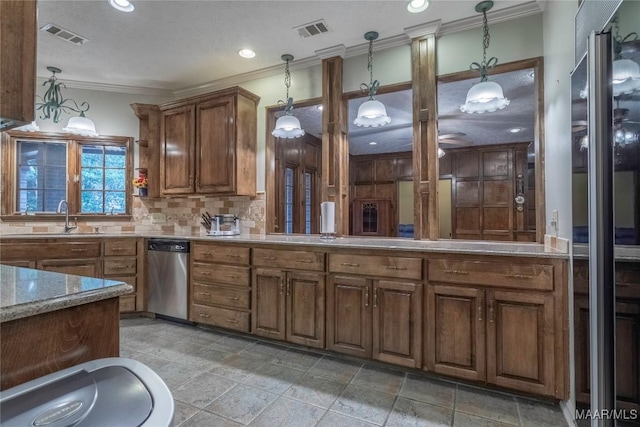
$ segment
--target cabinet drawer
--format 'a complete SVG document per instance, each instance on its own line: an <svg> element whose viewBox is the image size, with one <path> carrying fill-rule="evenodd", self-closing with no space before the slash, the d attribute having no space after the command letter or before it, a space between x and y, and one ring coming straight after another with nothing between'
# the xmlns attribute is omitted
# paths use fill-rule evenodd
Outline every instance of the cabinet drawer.
<svg viewBox="0 0 640 427"><path fill-rule="evenodd" d="M132 312L136 310L136 296L132 295L126 295L128 296L123 296L119 297L119 311L122 312Z"/></svg>
<svg viewBox="0 0 640 427"><path fill-rule="evenodd" d="M128 284L132 286L133 287L133 291L128 294L135 294L137 291L137 278L134 276L128 276L124 277L118 276L114 276L112 277L105 278L108 280L115 281L120 281Z"/></svg>
<svg viewBox="0 0 640 427"><path fill-rule="evenodd" d="M249 332L249 313L240 311L215 307L210 307L197 304L193 304L191 312L191 321L204 324L228 328L244 332Z"/></svg>
<svg viewBox="0 0 640 427"><path fill-rule="evenodd" d="M615 292L616 298L621 298L640 299L640 264L633 262L623 262L619 261L615 263L615 281L616 287ZM574 260L574 273L573 277L574 285L574 293L589 295L589 270L588 261L584 260Z"/></svg>
<svg viewBox="0 0 640 427"><path fill-rule="evenodd" d="M250 269L247 267L241 267L225 265L194 263L193 266L192 275L194 280L221 283L240 286L249 286L250 282Z"/></svg>
<svg viewBox="0 0 640 427"><path fill-rule="evenodd" d="M135 256L137 252L137 241L134 239L106 239L104 243L104 256Z"/></svg>
<svg viewBox="0 0 640 427"><path fill-rule="evenodd" d="M30 260L53 259L73 259L96 258L100 257L101 251L101 243L97 241L95 242L63 242L31 243L22 243L11 245L11 250L3 249L2 256L3 260Z"/></svg>
<svg viewBox="0 0 640 427"><path fill-rule="evenodd" d="M250 248L245 248L228 246L200 244L194 244L192 247L192 256L194 261L197 261L209 263L220 263L242 265L249 265L250 255L249 257Z"/></svg>
<svg viewBox="0 0 640 427"><path fill-rule="evenodd" d="M329 254L329 271L333 273L343 273L384 277L418 280L422 280L422 259L418 258L391 257L355 255Z"/></svg>
<svg viewBox="0 0 640 427"><path fill-rule="evenodd" d="M435 282L455 283L517 288L520 289L553 290L554 286L554 265L534 264L514 264L507 262L447 260L443 259L428 260L428 280Z"/></svg>
<svg viewBox="0 0 640 427"><path fill-rule="evenodd" d="M253 254L253 265L256 266L273 268L296 269L315 271L324 271L324 253L300 251L287 251L263 249L254 249Z"/></svg>
<svg viewBox="0 0 640 427"><path fill-rule="evenodd" d="M127 275L136 275L137 262L136 258L110 258L103 260L103 275L105 276L120 275L118 276Z"/></svg>
<svg viewBox="0 0 640 427"><path fill-rule="evenodd" d="M222 286L210 285L195 283L193 286L193 299L196 303L208 305L220 305L242 309L249 309L250 293L249 288L239 288Z"/></svg>

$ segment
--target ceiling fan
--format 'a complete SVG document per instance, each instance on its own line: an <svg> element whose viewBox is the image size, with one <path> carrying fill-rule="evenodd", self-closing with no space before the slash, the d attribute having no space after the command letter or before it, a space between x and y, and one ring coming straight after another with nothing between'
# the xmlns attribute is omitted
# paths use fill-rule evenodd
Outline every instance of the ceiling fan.
<svg viewBox="0 0 640 427"><path fill-rule="evenodd" d="M444 145L457 146L461 147L473 145L473 142L462 138L460 138L466 136L466 134L462 132L456 132L454 133L442 134L438 136L439 144ZM447 148L453 148L452 146Z"/></svg>

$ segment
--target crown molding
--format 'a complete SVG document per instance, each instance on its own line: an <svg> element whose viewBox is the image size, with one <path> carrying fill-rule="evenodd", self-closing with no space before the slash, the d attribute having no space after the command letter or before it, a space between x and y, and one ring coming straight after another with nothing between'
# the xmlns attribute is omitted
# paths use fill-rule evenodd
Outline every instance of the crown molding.
<svg viewBox="0 0 640 427"><path fill-rule="evenodd" d="M346 47L342 44L339 45L315 51L316 56L317 56L323 60L326 59L338 56L344 58L346 51Z"/></svg>
<svg viewBox="0 0 640 427"><path fill-rule="evenodd" d="M541 5L536 1L529 2L488 13L487 20L489 24L503 22L517 19L542 13ZM481 13L476 16L467 18L442 24L437 35L440 36L469 30L481 27L483 19Z"/></svg>
<svg viewBox="0 0 640 427"><path fill-rule="evenodd" d="M172 90L168 89L141 87L92 82L88 82L73 80L59 79L68 89L79 89L97 91L113 92L130 94L155 96L172 97L174 93ZM37 79L37 84L41 85L49 79L49 77L43 77L39 76Z"/></svg>
<svg viewBox="0 0 640 427"><path fill-rule="evenodd" d="M404 33L411 39L420 38L429 36L433 35L437 35L439 29L441 25L441 20L433 21L427 23L405 28Z"/></svg>

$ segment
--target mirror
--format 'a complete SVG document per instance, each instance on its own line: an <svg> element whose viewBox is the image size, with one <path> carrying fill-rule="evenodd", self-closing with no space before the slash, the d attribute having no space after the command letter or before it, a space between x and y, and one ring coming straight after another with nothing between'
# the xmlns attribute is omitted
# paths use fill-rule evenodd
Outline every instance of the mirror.
<svg viewBox="0 0 640 427"><path fill-rule="evenodd" d="M511 101L505 109L479 114L471 114L460 111L460 107L465 101L468 90L481 79L473 73L467 72L438 77L439 172L439 218L441 239L489 240L534 242L538 239L536 234L537 210L545 207L536 201L545 199L536 194L536 139L538 135L538 122L542 115L539 111L536 61L522 61L497 67L490 72L489 80L500 84L506 97Z"/></svg>
<svg viewBox="0 0 640 427"><path fill-rule="evenodd" d="M359 127L353 124L360 105L368 98L360 93L348 99L349 180L350 184L350 235L384 237L413 237L413 175L412 171L413 129L412 96L411 83L381 89L382 93L377 94L375 99L383 103L391 120L389 125L378 127Z"/></svg>

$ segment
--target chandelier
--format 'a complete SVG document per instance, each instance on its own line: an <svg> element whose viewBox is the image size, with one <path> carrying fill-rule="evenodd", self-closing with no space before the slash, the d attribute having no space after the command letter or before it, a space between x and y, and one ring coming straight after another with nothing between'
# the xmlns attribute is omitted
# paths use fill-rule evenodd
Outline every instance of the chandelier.
<svg viewBox="0 0 640 427"><path fill-rule="evenodd" d="M383 126L391 122L391 118L386 114L386 109L383 103L374 99L374 97L379 87L379 82L373 79L373 41L378 38L378 33L374 31L365 33L364 38L369 41L368 56L368 69L370 77L370 82L368 86L365 82L361 84L361 90L368 91L369 99L361 104L358 110L357 116L353 123L357 126L364 127L374 127Z"/></svg>
<svg viewBox="0 0 640 427"><path fill-rule="evenodd" d="M297 138L302 136L306 133L301 127L300 122L296 117L292 115L293 105L293 98L289 96L289 89L291 85L291 76L289 68L289 63L295 58L289 54L285 54L280 57L286 62L285 71L286 101L279 100L277 104L285 105L285 113L276 122L272 135L279 138Z"/></svg>

